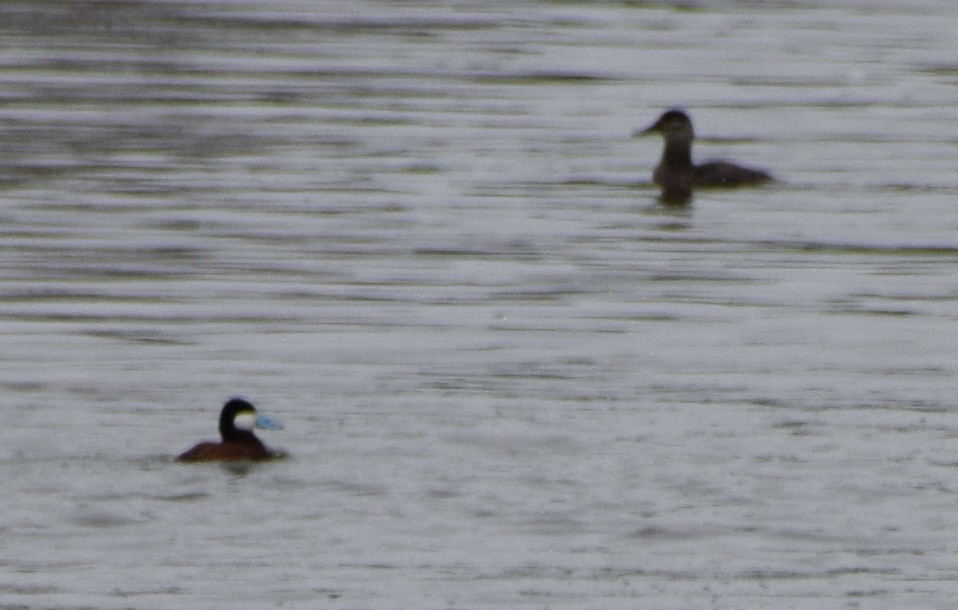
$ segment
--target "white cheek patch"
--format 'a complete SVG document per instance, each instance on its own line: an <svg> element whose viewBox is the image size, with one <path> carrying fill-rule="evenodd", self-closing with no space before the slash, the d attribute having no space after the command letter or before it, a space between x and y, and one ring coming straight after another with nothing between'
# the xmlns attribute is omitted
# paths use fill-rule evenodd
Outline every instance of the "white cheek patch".
<svg viewBox="0 0 958 610"><path fill-rule="evenodd" d="M235 415L233 422L236 429L247 431L252 431L256 424L256 414L251 412L246 412Z"/></svg>

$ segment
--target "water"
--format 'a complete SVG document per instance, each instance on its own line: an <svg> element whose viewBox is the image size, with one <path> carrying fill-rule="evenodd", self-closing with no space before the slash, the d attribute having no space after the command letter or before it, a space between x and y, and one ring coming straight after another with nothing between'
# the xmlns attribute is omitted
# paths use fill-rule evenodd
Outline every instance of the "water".
<svg viewBox="0 0 958 610"><path fill-rule="evenodd" d="M53 2L0 4L0 330L3 334L0 532L0 608L659 608L663 609L952 608L956 588L958 453L954 402L958 281L953 34L958 14L950 1L821 3L417 2ZM648 179L661 143L629 136L673 104L689 107L700 135L697 157L725 156L772 170L781 182L756 190L699 193L689 210L663 210ZM287 425L262 437L293 457L252 467L182 466L170 458L214 431L219 405L242 394Z"/></svg>

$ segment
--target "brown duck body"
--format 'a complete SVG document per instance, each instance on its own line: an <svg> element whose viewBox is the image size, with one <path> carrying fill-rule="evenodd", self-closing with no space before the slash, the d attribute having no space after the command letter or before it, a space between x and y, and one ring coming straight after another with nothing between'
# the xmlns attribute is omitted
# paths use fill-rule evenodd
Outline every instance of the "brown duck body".
<svg viewBox="0 0 958 610"><path fill-rule="evenodd" d="M683 111L674 109L666 112L652 125L640 134L659 133L663 136L664 144L662 156L653 173L653 182L661 187L661 200L668 204L683 204L690 201L695 188L731 188L759 185L773 180L771 175L762 170L742 166L726 161L710 161L697 165L692 162L691 149L694 138L694 132L690 119Z"/></svg>
<svg viewBox="0 0 958 610"><path fill-rule="evenodd" d="M264 460L280 457L282 454L270 451L252 431L253 427L270 428L280 428L279 424L259 415L251 404L241 399L232 399L224 405L220 415L219 428L222 441L218 442L211 441L201 442L178 456L176 460L186 462Z"/></svg>
<svg viewBox="0 0 958 610"><path fill-rule="evenodd" d="M251 439L244 441L217 442L209 441L200 443L178 456L176 460L189 462L206 461L232 461L249 460L254 461L271 459L276 456L258 438L251 434Z"/></svg>

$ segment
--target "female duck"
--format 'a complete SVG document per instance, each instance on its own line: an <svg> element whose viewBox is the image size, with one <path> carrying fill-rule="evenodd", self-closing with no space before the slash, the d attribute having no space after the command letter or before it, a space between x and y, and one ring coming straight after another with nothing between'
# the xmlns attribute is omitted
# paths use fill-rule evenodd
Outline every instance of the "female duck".
<svg viewBox="0 0 958 610"><path fill-rule="evenodd" d="M710 161L697 165L692 163L691 148L695 136L691 121L686 113L678 109L673 109L666 112L653 124L635 135L645 135L658 132L664 139L664 147L661 159L653 174L653 182L661 187L661 199L663 203L677 205L690 202L695 187L723 187L727 188L758 185L772 180L771 176L764 171L741 166L725 161Z"/></svg>
<svg viewBox="0 0 958 610"><path fill-rule="evenodd" d="M283 455L269 450L253 433L253 428L272 429L282 429L280 424L264 415L258 413L250 403L241 399L235 398L228 401L222 409L219 421L219 429L222 442L202 442L178 456L176 460L188 462L215 461L264 460Z"/></svg>

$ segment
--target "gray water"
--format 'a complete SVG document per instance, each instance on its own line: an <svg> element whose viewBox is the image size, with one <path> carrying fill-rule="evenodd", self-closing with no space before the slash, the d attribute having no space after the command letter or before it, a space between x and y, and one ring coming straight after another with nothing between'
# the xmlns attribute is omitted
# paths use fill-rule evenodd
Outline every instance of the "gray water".
<svg viewBox="0 0 958 610"><path fill-rule="evenodd" d="M958 418L955 412L958 299L958 194L956 110L958 7L949 0L826 2L349 2L0 2L0 324L3 350L0 449L0 609L340 608L952 609L958 589ZM724 156L771 170L780 181L756 190L699 192L690 209L663 209L649 178L662 144L629 136L675 104L689 108L697 127L697 157ZM232 395L244 395L287 427L261 436L291 458L253 466L183 466L171 458L198 440L215 436L218 408Z"/></svg>

